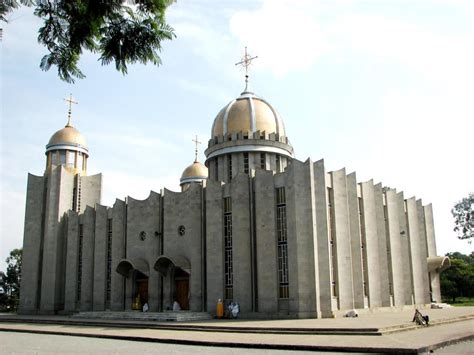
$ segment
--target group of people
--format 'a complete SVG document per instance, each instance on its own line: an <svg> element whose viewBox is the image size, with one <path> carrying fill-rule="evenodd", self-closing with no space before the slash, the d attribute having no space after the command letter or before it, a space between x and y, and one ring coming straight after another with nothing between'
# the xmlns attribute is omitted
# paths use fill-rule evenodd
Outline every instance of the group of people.
<svg viewBox="0 0 474 355"><path fill-rule="evenodd" d="M226 311L224 311L224 303L222 299L219 299L217 303L217 307L216 311L217 317L218 319L225 318L238 318L240 311L239 303L231 301L228 306Z"/></svg>

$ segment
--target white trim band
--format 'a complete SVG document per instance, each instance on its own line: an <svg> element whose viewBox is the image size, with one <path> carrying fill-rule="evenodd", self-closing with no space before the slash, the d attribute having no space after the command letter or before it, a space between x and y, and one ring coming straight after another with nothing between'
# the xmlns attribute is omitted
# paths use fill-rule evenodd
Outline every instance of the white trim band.
<svg viewBox="0 0 474 355"><path fill-rule="evenodd" d="M61 150L68 150L81 152L89 156L89 153L87 149L79 146L62 144L58 144L56 145L48 145L46 149L46 153L50 151Z"/></svg>
<svg viewBox="0 0 474 355"><path fill-rule="evenodd" d="M248 144L250 145L245 145L229 147L222 148L215 151L211 153L206 157L206 161L215 157L218 156L231 153L250 152L263 152L274 153L278 154L292 158L295 156L288 151L282 148L278 147L263 145L252 145Z"/></svg>

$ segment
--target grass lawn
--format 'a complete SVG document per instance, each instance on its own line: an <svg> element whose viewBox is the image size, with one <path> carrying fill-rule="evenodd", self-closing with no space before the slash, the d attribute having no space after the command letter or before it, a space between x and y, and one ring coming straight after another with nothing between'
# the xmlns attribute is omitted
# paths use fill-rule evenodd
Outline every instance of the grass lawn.
<svg viewBox="0 0 474 355"><path fill-rule="evenodd" d="M442 302L444 302L456 307L470 306L474 306L474 300L473 298L461 297L457 297L455 302L453 304L452 299L446 299Z"/></svg>

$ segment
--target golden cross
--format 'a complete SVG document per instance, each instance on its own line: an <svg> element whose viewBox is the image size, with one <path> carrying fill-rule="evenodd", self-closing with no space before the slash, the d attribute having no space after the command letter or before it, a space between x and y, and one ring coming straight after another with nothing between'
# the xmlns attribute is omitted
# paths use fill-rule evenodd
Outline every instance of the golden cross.
<svg viewBox="0 0 474 355"><path fill-rule="evenodd" d="M252 57L247 51L247 47L245 47L245 53L240 62L234 64L236 65L240 65L244 67L246 75L245 76L245 81L246 85L245 90L246 92L248 88L248 69L251 64L252 60L253 60L259 57L257 56Z"/></svg>
<svg viewBox="0 0 474 355"><path fill-rule="evenodd" d="M72 95L71 93L70 96L70 97L66 99L66 98L63 100L69 103L68 116L68 121L66 126L71 126L71 120L72 104L78 104L78 102L73 100Z"/></svg>
<svg viewBox="0 0 474 355"><path fill-rule="evenodd" d="M198 144L200 144L203 142L198 141L198 137L196 134L195 139L191 140L195 143L195 162L199 161L198 160L197 158L198 154Z"/></svg>

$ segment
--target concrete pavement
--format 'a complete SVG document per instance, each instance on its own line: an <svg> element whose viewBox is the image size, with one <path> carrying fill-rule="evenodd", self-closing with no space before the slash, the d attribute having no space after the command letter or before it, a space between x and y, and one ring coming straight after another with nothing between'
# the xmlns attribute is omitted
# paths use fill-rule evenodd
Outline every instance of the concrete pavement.
<svg viewBox="0 0 474 355"><path fill-rule="evenodd" d="M0 315L0 331L27 332L45 334L71 335L152 342L233 347L297 350L341 351L362 352L404 352L413 353L429 351L451 343L474 338L474 307L463 307L437 310L426 309L421 312L429 315L431 320L429 327L416 326L411 321L414 310L407 310L395 312L381 312L362 314L357 318L313 319L295 320L216 320L187 323L166 323L123 321L119 322L113 321L88 320L79 324L68 317L52 316L10 316Z"/></svg>

